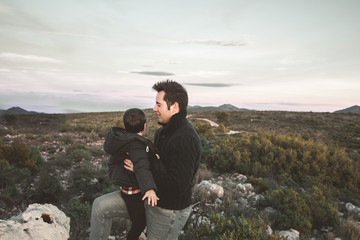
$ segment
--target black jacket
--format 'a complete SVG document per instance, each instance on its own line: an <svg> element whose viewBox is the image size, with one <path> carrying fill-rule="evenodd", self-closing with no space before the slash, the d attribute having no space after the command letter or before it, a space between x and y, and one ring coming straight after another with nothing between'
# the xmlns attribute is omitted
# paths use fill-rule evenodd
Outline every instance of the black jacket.
<svg viewBox="0 0 360 240"><path fill-rule="evenodd" d="M202 148L201 141L196 131L186 118L186 111L183 111L172 116L169 122L155 132L155 139L154 144L160 155L166 171L154 171L153 174L158 189L157 194L160 199L158 202L158 206L166 209L179 210L186 208L191 204L191 200L192 188L194 184L194 178L200 162Z"/></svg>
<svg viewBox="0 0 360 240"><path fill-rule="evenodd" d="M140 188L142 194L151 189L157 190L150 168L150 161L155 161L153 149L149 150L149 145L151 141L140 135L135 133L127 133L124 129L117 127L112 127L106 137L104 144L104 148L105 152L111 155L108 163L109 171L109 176L112 182L117 185ZM134 172L124 169L124 160L127 158L132 160L134 168Z"/></svg>

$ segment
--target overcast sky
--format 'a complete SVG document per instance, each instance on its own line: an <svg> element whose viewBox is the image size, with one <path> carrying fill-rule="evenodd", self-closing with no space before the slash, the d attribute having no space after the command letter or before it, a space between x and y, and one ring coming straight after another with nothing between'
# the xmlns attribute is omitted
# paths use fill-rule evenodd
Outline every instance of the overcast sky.
<svg viewBox="0 0 360 240"><path fill-rule="evenodd" d="M18 106L30 111L54 113L112 111L123 111L130 107L153 108L156 93L151 88L154 83L166 79L173 79L183 84L188 91L190 99L189 105L216 106L228 104L247 109L329 112L360 104L360 0L183 0L179 1L167 0L144 1L136 0L63 0L59 1L39 0L0 0L0 109Z"/></svg>

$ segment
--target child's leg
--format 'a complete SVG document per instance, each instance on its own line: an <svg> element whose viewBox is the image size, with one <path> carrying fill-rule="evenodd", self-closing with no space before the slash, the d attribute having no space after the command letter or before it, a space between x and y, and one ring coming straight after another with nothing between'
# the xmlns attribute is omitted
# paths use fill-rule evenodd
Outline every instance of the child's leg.
<svg viewBox="0 0 360 240"><path fill-rule="evenodd" d="M146 224L146 219L145 214L144 203L141 198L142 198L141 192L133 195L128 195L121 192L121 195L125 202L127 207L129 216L132 223L130 231L129 231L127 236L127 240L138 240L139 237L145 228Z"/></svg>
<svg viewBox="0 0 360 240"><path fill-rule="evenodd" d="M120 191L116 191L99 197L94 200L92 207L91 219L91 223L90 240L103 240L108 239L111 230L112 220L115 217L125 218L129 219L129 216L127 212L127 208L125 202L121 196Z"/></svg>

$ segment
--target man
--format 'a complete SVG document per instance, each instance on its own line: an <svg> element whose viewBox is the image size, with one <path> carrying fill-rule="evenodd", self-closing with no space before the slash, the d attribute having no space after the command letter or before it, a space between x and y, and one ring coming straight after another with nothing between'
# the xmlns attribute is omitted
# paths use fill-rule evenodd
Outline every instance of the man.
<svg viewBox="0 0 360 240"><path fill-rule="evenodd" d="M150 206L146 205L147 233L147 239L154 240L177 239L191 212L191 200L192 190L195 175L199 165L201 154L201 141L196 131L186 118L187 113L188 97L187 92L182 85L174 81L168 80L156 83L152 88L157 91L155 107L152 109L157 113L158 123L162 125L155 133L154 143L159 153L160 158L164 165L166 171L153 171L153 175L157 188L157 195L160 199L157 206Z"/></svg>

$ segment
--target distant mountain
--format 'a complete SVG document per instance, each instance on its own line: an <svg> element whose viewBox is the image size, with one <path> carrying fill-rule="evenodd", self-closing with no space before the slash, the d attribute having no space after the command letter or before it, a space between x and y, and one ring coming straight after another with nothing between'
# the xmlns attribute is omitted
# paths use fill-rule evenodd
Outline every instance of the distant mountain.
<svg viewBox="0 0 360 240"><path fill-rule="evenodd" d="M6 110L0 110L0 114L11 114L15 115L28 114L37 114L37 112L32 111L28 111L23 109L19 107L14 107L10 108Z"/></svg>
<svg viewBox="0 0 360 240"><path fill-rule="evenodd" d="M251 111L248 109L242 108L238 108L230 104L224 104L222 105L217 107L213 106L208 106L204 107L196 105L197 106L189 106L188 109L189 112L219 112L236 111Z"/></svg>
<svg viewBox="0 0 360 240"><path fill-rule="evenodd" d="M358 113L359 115L360 111L360 106L356 105L353 106L342 110L338 110L333 113Z"/></svg>

